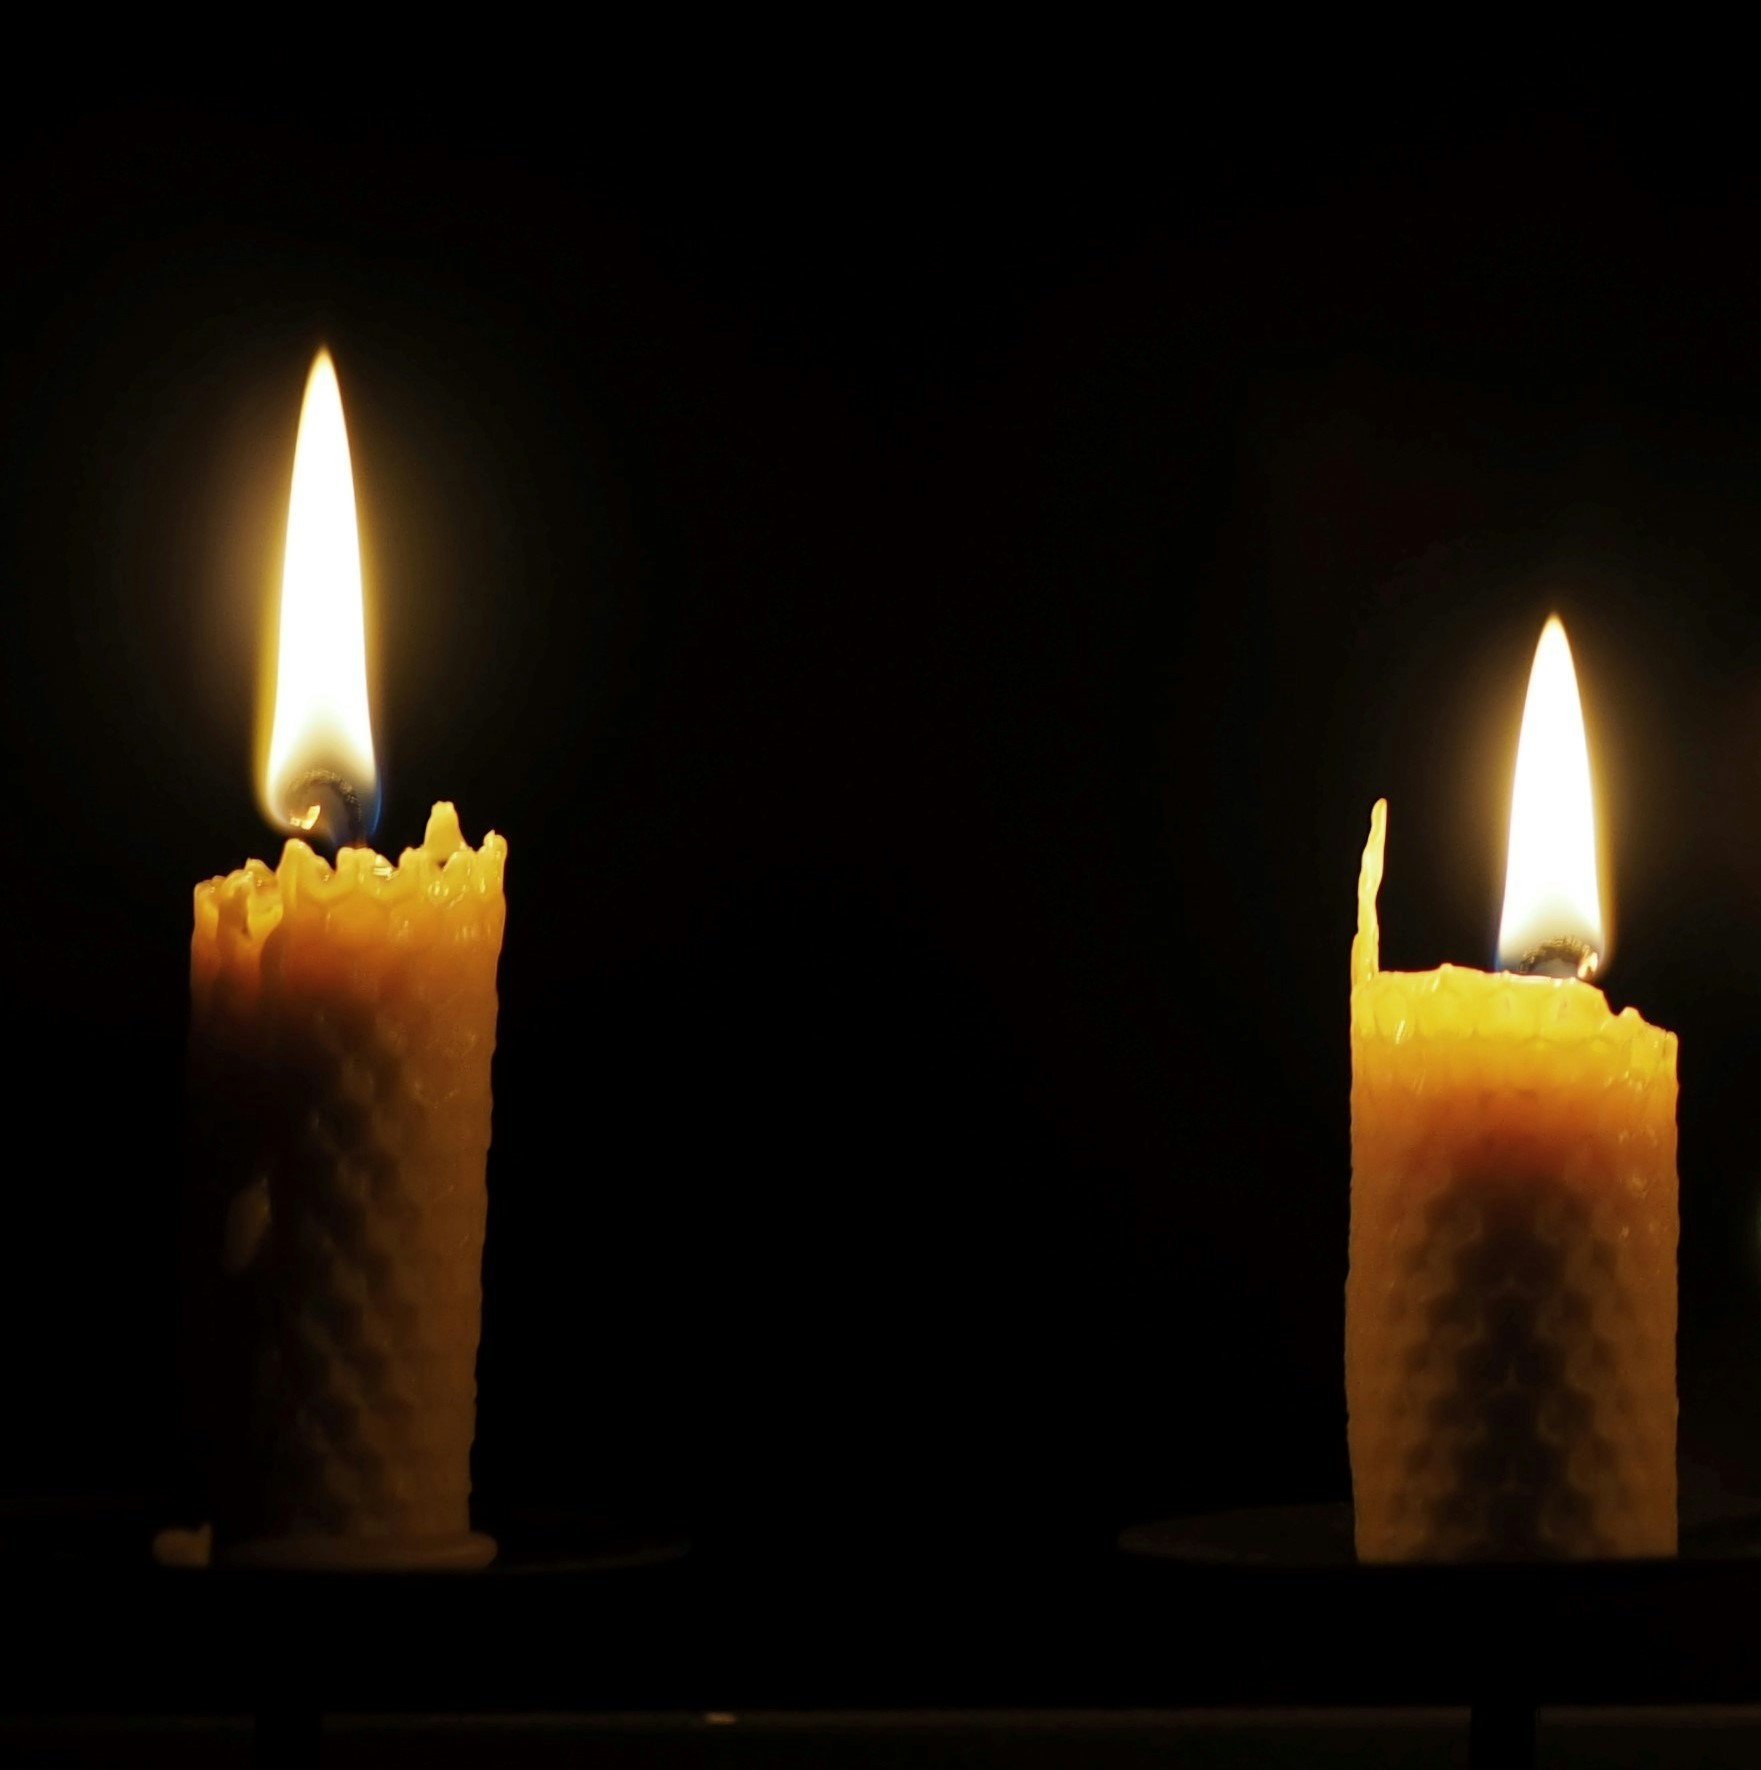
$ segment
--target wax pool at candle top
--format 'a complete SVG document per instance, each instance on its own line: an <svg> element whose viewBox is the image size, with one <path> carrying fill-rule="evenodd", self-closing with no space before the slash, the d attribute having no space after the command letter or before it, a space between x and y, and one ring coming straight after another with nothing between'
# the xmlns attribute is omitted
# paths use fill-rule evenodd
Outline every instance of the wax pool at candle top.
<svg viewBox="0 0 1761 1770"><path fill-rule="evenodd" d="M195 1269L204 1318L202 1394L213 1474L217 1546L288 1544L286 1559L337 1557L337 1545L373 1541L386 1564L420 1559L438 1544L466 1542L493 1051L506 844L496 835L469 849L451 805L437 804L423 842L392 865L367 849L343 849L333 867L296 838L273 871L258 861L196 887L191 955Z"/></svg>
<svg viewBox="0 0 1761 1770"><path fill-rule="evenodd" d="M1676 1039L1583 982L1485 973L1447 965L1422 974L1381 971L1375 900L1382 876L1385 806L1377 804L1361 873L1351 992L1353 1170L1346 1345L1351 1458L1359 1553L1372 1560L1663 1554L1675 1548Z"/></svg>

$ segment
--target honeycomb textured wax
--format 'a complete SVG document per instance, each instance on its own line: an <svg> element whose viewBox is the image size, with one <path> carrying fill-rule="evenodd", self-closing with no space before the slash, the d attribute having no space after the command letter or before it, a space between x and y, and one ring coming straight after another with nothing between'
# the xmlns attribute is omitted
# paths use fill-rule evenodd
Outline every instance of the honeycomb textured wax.
<svg viewBox="0 0 1761 1770"><path fill-rule="evenodd" d="M1352 1181L1346 1348L1350 1451L1359 1557L1379 1561L1665 1556L1676 1549L1676 1040L1580 981L1491 974L1448 966L1424 974L1380 971L1376 901L1383 861L1386 804L1377 803L1360 879L1358 930L1352 953Z"/></svg>
<svg viewBox="0 0 1761 1770"><path fill-rule="evenodd" d="M505 843L492 833L477 851L466 846L452 805L435 805L422 847L406 851L395 868L365 847L340 851L334 869L298 839L288 842L276 872L257 862L196 887L192 949L192 1259L197 1403L207 1454L218 1551L270 1559L399 1563L470 1550L468 1507L496 1013L496 968L503 932Z"/></svg>

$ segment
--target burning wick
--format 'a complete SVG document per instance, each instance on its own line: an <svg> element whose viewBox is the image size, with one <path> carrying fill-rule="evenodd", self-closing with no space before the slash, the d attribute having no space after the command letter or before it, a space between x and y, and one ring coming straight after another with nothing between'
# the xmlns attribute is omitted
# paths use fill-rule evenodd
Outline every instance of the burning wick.
<svg viewBox="0 0 1761 1770"><path fill-rule="evenodd" d="M365 830L359 797L353 785L333 770L315 769L300 776L289 788L287 818L294 828L334 848L365 845Z"/></svg>
<svg viewBox="0 0 1761 1770"><path fill-rule="evenodd" d="M1584 942L1570 937L1559 937L1542 943L1524 953L1516 968L1519 974L1592 981L1601 966L1601 954Z"/></svg>

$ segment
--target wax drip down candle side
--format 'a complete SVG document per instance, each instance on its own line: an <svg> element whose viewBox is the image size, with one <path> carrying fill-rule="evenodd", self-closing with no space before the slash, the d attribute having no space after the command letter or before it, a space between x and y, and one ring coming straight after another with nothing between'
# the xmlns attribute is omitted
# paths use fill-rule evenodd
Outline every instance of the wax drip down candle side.
<svg viewBox="0 0 1761 1770"><path fill-rule="evenodd" d="M472 850L451 803L435 804L422 842L393 864L362 843L375 798L352 483L335 370L323 352L311 372L295 455L272 736L259 782L265 811L278 825L339 845L332 864L296 833L273 871L259 860L195 887L191 963L189 1259L196 1326L191 1379L218 1559L258 1566L474 1567L493 1557L494 1543L470 1529L469 1502L499 956L503 934L506 843L492 832Z"/></svg>
<svg viewBox="0 0 1761 1770"><path fill-rule="evenodd" d="M1368 1562L1667 1556L1676 1552L1677 1039L1628 1008L1616 1015L1586 976L1601 945L1595 903L1592 815L1575 682L1568 697L1577 740L1550 764L1535 749L1560 709L1541 700L1572 680L1563 629L1549 623L1531 680L1512 816L1513 851L1500 953L1568 975L1491 973L1448 965L1416 974L1381 969L1377 901L1385 861L1386 802L1375 804L1359 880L1357 929L1351 952L1352 1166L1346 1341L1348 1429L1358 1555ZM1515 854L1539 818L1569 860L1547 867ZM1580 886L1587 866L1593 897L1586 911Z"/></svg>

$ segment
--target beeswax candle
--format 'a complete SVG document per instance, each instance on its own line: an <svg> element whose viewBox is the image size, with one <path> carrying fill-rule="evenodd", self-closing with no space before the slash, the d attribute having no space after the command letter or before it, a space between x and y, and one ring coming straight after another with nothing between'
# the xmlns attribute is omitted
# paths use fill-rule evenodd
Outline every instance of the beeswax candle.
<svg viewBox="0 0 1761 1770"><path fill-rule="evenodd" d="M1370 1561L1666 1556L1676 1550L1676 1039L1575 977L1490 974L1449 965L1417 974L1381 970L1376 903L1384 865L1386 804L1377 802L1363 858L1351 965L1352 1181L1345 1352L1357 1552Z"/></svg>
<svg viewBox="0 0 1761 1770"><path fill-rule="evenodd" d="M258 861L196 887L191 955L191 1281L197 1326L195 1398L205 1444L216 1553L237 1562L298 1566L478 1565L495 1546L470 1530L468 1505L491 1101L506 844L493 833L471 850L451 804L435 804L423 842L392 865L362 843L377 795L351 464L335 367L321 352L309 377L295 452L276 656L276 695L259 785L272 823L342 843L333 865L295 836L274 872Z"/></svg>
<svg viewBox="0 0 1761 1770"><path fill-rule="evenodd" d="M486 1559L492 1545L469 1532L468 1502L497 997L495 975L503 928L505 843L492 833L476 851L465 845L452 805L437 804L422 842L394 867L366 848L343 848L334 869L300 840L289 840L275 873L258 861L197 887L191 956L194 1167L208 1370L204 1386L218 1547L240 1560L385 1564Z"/></svg>

